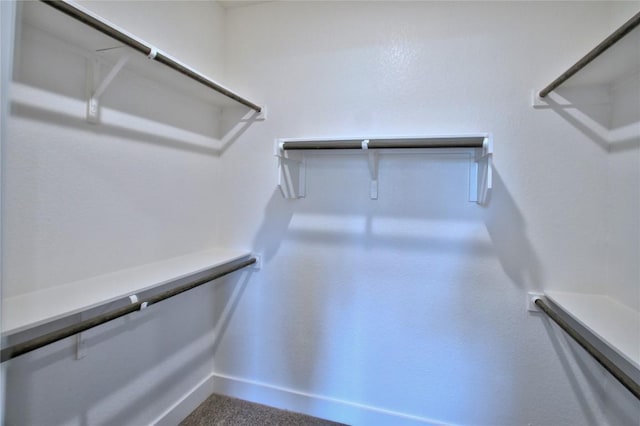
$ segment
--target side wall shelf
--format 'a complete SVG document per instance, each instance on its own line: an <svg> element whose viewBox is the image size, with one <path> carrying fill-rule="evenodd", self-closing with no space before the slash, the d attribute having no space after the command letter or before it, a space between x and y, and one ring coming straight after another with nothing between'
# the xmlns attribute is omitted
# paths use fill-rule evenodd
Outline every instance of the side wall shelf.
<svg viewBox="0 0 640 426"><path fill-rule="evenodd" d="M531 103L534 109L551 109L571 122L591 138L607 145L637 140L640 136L638 122L640 111L637 100L640 87L640 13L637 13L624 24L543 89L531 91Z"/></svg>
<svg viewBox="0 0 640 426"><path fill-rule="evenodd" d="M275 154L279 162L279 172L278 185L284 198L293 199L304 198L306 194L306 169L305 152L322 150L360 152L367 155L371 179L370 186L370 199L378 199L378 164L380 154L435 153L446 153L469 154L469 201L486 204L492 184L492 161L493 145L491 135L483 134L448 136L379 137L359 138L335 138L331 139L315 138L293 139L276 139L275 144Z"/></svg>
<svg viewBox="0 0 640 426"><path fill-rule="evenodd" d="M90 320L110 312L125 309L144 300L156 298L164 293L177 290L196 281L208 282L219 272L237 264L247 263L251 260L257 265L252 269L259 269L259 256L252 256L250 252L224 249L214 249L173 258L90 278L3 299L2 304L2 325L3 353L6 349L32 339L38 339L48 334L56 333L83 321ZM146 304L139 308L144 309Z"/></svg>
<svg viewBox="0 0 640 426"><path fill-rule="evenodd" d="M89 81L93 83L87 93L87 121L94 123L99 122L100 97L124 67L159 83L196 97L223 109L227 107L242 107L251 111L253 120L265 119L265 108L217 82L190 66L174 58L156 47L75 3L67 0L51 2L39 1L21 3L20 15L24 24L44 32L49 36L73 46L77 52L87 57L87 70ZM99 75L100 63L111 68L103 77Z"/></svg>
<svg viewBox="0 0 640 426"><path fill-rule="evenodd" d="M534 96L534 102L538 102L562 85L594 85L611 84L638 73L640 69L640 54L638 48L640 41L640 12L638 12L625 23L563 73Z"/></svg>
<svg viewBox="0 0 640 426"><path fill-rule="evenodd" d="M636 380L640 380L640 313L604 295L575 293L556 291L547 291L546 296L558 307L584 328L605 348L617 355L619 367Z"/></svg>

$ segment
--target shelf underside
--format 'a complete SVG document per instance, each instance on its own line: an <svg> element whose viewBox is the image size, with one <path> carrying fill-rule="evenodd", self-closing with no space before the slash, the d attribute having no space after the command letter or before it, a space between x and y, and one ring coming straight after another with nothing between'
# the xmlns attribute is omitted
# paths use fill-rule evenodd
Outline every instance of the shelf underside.
<svg viewBox="0 0 640 426"><path fill-rule="evenodd" d="M640 373L640 313L604 295L574 293L555 291L547 291L546 296L605 345L625 360L631 367Z"/></svg>

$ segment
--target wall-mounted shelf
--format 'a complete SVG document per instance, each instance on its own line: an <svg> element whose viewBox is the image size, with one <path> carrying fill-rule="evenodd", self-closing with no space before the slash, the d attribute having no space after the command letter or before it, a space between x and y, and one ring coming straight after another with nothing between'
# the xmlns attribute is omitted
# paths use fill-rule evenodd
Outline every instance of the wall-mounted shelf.
<svg viewBox="0 0 640 426"><path fill-rule="evenodd" d="M72 46L79 51L83 51L90 60L88 64L89 79L95 81L87 100L87 119L91 122L97 122L99 118L99 98L122 68L129 69L140 75L220 107L245 107L252 111L255 119L264 118L264 107L231 90L188 65L183 63L136 36L131 34L88 10L70 1L63 0L52 2L21 2L21 10L22 22ZM104 76L97 76L97 62L110 66L111 70Z"/></svg>
<svg viewBox="0 0 640 426"><path fill-rule="evenodd" d="M610 85L636 74L640 73L640 12L639 12L552 82L537 93L536 101L540 102L552 92L561 86Z"/></svg>
<svg viewBox="0 0 640 426"><path fill-rule="evenodd" d="M640 138L639 126L640 110L637 100L640 95L640 13L638 13L542 90L532 90L531 105L537 109L552 109L562 116L593 140L603 145L629 142Z"/></svg>
<svg viewBox="0 0 640 426"><path fill-rule="evenodd" d="M378 199L378 163L380 154L449 153L468 155L469 161L469 201L485 204L492 185L492 158L493 148L491 136L487 134L476 134L472 135L392 137L334 138L330 139L318 138L277 139L275 143L275 154L279 160L279 175L278 184L283 197L293 199L306 197L306 171L305 152L328 150L334 151L343 150L350 152L360 152L367 155L371 181L369 190L371 199Z"/></svg>
<svg viewBox="0 0 640 426"><path fill-rule="evenodd" d="M620 367L631 376L640 381L640 313L604 295L575 293L555 291L546 291L546 296L550 300L590 333L596 339L620 358Z"/></svg>
<svg viewBox="0 0 640 426"><path fill-rule="evenodd" d="M130 305L199 280L203 282L209 281L219 271L252 258L249 252L220 249L214 249L164 260L118 271L3 299L2 304L2 337L6 347L56 331L77 323Z"/></svg>

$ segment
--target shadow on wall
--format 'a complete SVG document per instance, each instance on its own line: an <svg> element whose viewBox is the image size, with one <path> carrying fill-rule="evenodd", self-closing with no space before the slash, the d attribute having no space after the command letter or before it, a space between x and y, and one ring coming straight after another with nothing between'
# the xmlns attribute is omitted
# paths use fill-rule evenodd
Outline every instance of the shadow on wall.
<svg viewBox="0 0 640 426"><path fill-rule="evenodd" d="M284 199L277 188L275 188L265 208L263 221L256 235L252 244L253 250L257 253L261 253L263 257L263 261L268 262L277 254L278 250L288 231L289 225L295 211L295 203Z"/></svg>
<svg viewBox="0 0 640 426"><path fill-rule="evenodd" d="M412 220L416 217L429 218L429 213L440 200L436 200L425 205L425 212L404 210L393 202L378 210L380 202L374 201L374 206L359 212L357 206L353 207L349 205L359 203L330 203L337 207L330 212L348 216L357 213L363 220L347 230L341 229L335 230L323 228L289 228L294 215L317 212L328 214L327 203L303 200L285 200L276 188L273 192L265 209L263 221L254 239L252 246L256 252L263 254L265 261L270 261L276 254L284 240L312 241L325 244L355 245L366 248L377 246L387 246L405 250L431 251L436 253L449 252L469 252L476 256L488 257L496 255L504 271L516 286L525 289L539 289L543 279L541 263L528 238L524 218L498 171L494 169L493 186L488 203L484 208L484 221L491 240L490 245L481 239L471 238L464 241L438 235L430 236L426 242L423 235L413 234L374 233L371 226L376 217L407 215L407 220ZM461 218L472 219L472 215L463 214ZM445 204L442 208L446 211L453 208Z"/></svg>
<svg viewBox="0 0 640 426"><path fill-rule="evenodd" d="M587 398L583 389L590 387L595 390L602 386L602 381L598 378L594 377L594 369L590 368L585 368L583 357L590 357L583 350L581 354L566 350L568 345L572 347L577 344L570 339L563 330L560 330L552 325L552 320L541 314L538 316L543 320L544 326L549 336L554 350L558 357L562 366L562 370L566 372L567 378L573 392L581 407L585 417L589 419L589 423L594 425L599 423L597 413L602 411L601 407L596 408ZM602 374L603 368L597 368L598 374ZM569 353L576 355L573 359L569 359ZM594 363L592 357L588 362ZM577 359L579 367L574 364Z"/></svg>
<svg viewBox="0 0 640 426"><path fill-rule="evenodd" d="M551 109L605 151L612 152L626 151L640 146L640 102L636 96L640 91L640 75L635 75L612 88L608 86L581 86L560 88L548 95L541 104L535 106L536 109Z"/></svg>
<svg viewBox="0 0 640 426"><path fill-rule="evenodd" d="M491 238L493 248L495 251L504 271L515 284L523 289L534 290L541 290L541 284L543 280L541 263L526 235L526 224L520 211L499 173L494 168L493 175L493 187L490 194L490 199L485 210L485 224Z"/></svg>
<svg viewBox="0 0 640 426"><path fill-rule="evenodd" d="M491 246L479 239L469 239L462 248L461 242L453 239L434 237L427 242L420 235L394 234L378 235L372 232L372 222L376 215L374 208L359 213L365 216L361 229L348 232L323 229L288 229L295 213L300 213L311 209L297 203L302 201L285 200L276 188L273 193L265 209L264 220L254 239L252 247L259 253L263 253L265 261L273 259L284 239L310 241L328 244L354 244L366 247L379 246L388 246L411 250L431 251L440 253L445 252L468 251L474 254L486 257L496 255L504 271L516 286L525 289L539 289L543 280L541 263L526 235L526 223L515 201L509 192L498 171L494 169L493 186L488 203L484 210L484 223L491 239ZM337 209L345 215L355 212L342 202ZM399 215L402 211L391 205L392 215ZM406 213L410 217L416 216L416 212ZM386 213L379 210L381 217Z"/></svg>

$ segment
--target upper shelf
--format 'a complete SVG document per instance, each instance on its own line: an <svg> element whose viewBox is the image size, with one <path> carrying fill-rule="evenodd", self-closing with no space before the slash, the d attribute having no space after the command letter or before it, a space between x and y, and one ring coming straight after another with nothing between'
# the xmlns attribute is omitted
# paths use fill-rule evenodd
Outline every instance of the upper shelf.
<svg viewBox="0 0 640 426"><path fill-rule="evenodd" d="M613 83L640 72L640 28L640 12L639 12L552 82L539 92L539 97L543 98L562 85L573 86L608 84Z"/></svg>
<svg viewBox="0 0 640 426"><path fill-rule="evenodd" d="M64 0L51 2L21 2L23 23L41 30L56 38L89 52L109 63L115 63L126 54L130 53L126 66L147 77L166 84L220 106L242 105L259 113L263 111L263 107L238 94L171 56L86 9L70 1ZM212 90L201 90L205 87Z"/></svg>
<svg viewBox="0 0 640 426"><path fill-rule="evenodd" d="M412 150L418 152L426 152L425 149L432 151L453 151L467 155L470 159L469 186L469 201L485 204L492 185L492 158L493 148L491 136L485 133L470 135L427 136L340 138L325 139L321 138L289 139L277 139L275 146L275 154L279 159L279 174L278 185L284 198L304 198L306 191L306 177L304 152L323 150L345 150L353 152L360 151L368 155L368 162L371 179L370 186L370 199L378 199L378 154L380 150L390 153L407 153Z"/></svg>

